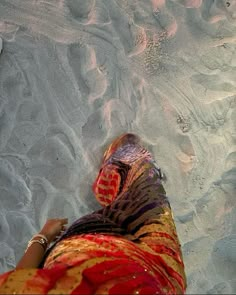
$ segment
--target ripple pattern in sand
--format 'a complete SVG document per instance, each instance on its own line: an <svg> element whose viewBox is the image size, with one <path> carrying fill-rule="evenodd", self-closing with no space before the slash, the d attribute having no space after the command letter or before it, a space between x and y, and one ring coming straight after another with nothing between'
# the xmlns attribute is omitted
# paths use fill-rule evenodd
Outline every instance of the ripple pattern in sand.
<svg viewBox="0 0 236 295"><path fill-rule="evenodd" d="M87 0L71 0L29 1L1 0L0 5L0 224L1 243L0 268L1 272L11 269L19 259L27 242L49 217L67 216L71 222L76 218L99 207L91 196L91 184L99 167L102 154L107 143L121 133L128 131L139 133L155 156L165 175L165 186L170 198L183 248L188 279L188 293L236 293L235 273L236 217L235 205L236 157L235 143L236 55L236 1L166 0Z"/></svg>

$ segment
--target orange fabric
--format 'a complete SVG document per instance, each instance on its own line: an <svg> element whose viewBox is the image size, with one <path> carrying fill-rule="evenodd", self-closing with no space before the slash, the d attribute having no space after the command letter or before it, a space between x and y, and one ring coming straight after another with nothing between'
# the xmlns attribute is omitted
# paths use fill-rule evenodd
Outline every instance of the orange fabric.
<svg viewBox="0 0 236 295"><path fill-rule="evenodd" d="M81 218L73 223L64 236L49 253L44 264L44 269L34 269L18 270L14 272L9 272L0 276L0 294L58 294L181 294L185 292L186 284L183 261L179 242L169 203L162 185L160 172L149 152L140 146L138 137L131 134L126 134L113 142L105 153L102 166L93 187L97 200L103 205L103 209ZM113 234L112 227L122 229L123 236ZM101 233L106 220L108 220L108 234ZM84 233L89 224L89 231L101 229L98 233Z"/></svg>

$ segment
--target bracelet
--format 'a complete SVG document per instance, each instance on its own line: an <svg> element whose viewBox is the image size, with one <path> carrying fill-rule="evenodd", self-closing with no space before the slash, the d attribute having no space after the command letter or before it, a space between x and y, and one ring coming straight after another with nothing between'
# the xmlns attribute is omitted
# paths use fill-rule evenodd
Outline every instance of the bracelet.
<svg viewBox="0 0 236 295"><path fill-rule="evenodd" d="M26 247L25 253L26 253L29 247L34 243L38 243L42 246L45 251L47 247L47 244L46 244L40 240L31 240L28 244L27 249Z"/></svg>
<svg viewBox="0 0 236 295"><path fill-rule="evenodd" d="M48 240L46 236L41 234L37 234L33 236L31 240L32 240L37 237L43 238L46 242L48 245Z"/></svg>
<svg viewBox="0 0 236 295"><path fill-rule="evenodd" d="M45 251L47 249L48 243L48 239L46 238L47 237L41 234L36 234L38 235L34 235L28 243L27 247L25 251L26 252L31 245L36 242L42 245ZM39 238L41 239L34 239L36 238L40 237Z"/></svg>

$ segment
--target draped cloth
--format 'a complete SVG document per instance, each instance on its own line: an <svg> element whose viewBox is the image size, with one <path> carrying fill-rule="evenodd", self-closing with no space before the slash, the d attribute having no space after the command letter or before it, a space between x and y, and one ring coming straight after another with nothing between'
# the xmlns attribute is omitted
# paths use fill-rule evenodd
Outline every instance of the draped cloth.
<svg viewBox="0 0 236 295"><path fill-rule="evenodd" d="M125 134L114 141L105 152L101 168L93 186L94 195L104 208L76 220L52 246L46 252L39 269L25 269L9 272L0 276L0 294L12 293L53 294L183 294L186 289L186 281L180 243L178 239L170 205L161 181L162 175L150 152L142 146L139 137L133 134Z"/></svg>

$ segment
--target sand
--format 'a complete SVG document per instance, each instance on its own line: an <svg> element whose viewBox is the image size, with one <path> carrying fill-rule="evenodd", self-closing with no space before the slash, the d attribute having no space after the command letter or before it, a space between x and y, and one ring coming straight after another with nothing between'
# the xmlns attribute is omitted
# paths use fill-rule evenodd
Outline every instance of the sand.
<svg viewBox="0 0 236 295"><path fill-rule="evenodd" d="M68 217L70 223L77 218L99 207L92 195L91 186L98 170L102 155L107 145L117 136L126 131L137 133L153 153L165 176L165 185L173 210L180 240L182 244L188 282L187 294L231 294L236 293L236 149L235 145L236 131L236 1L184 0L175 1L155 0L50 0L0 0L0 114L0 273L7 271L14 267L22 255L28 241L44 224L47 218Z"/></svg>

